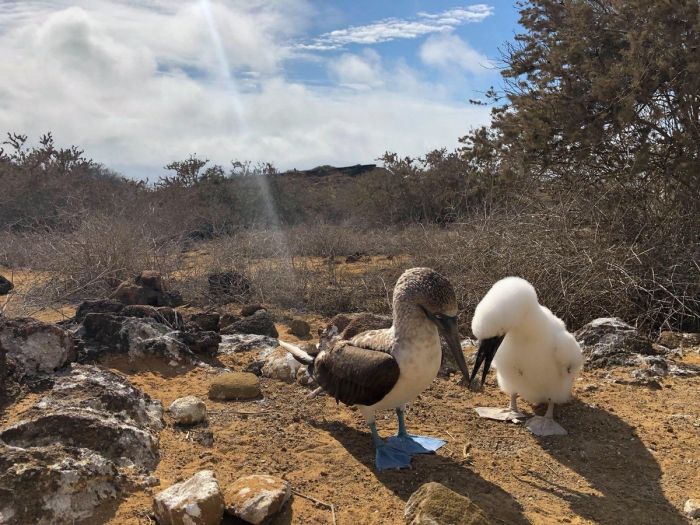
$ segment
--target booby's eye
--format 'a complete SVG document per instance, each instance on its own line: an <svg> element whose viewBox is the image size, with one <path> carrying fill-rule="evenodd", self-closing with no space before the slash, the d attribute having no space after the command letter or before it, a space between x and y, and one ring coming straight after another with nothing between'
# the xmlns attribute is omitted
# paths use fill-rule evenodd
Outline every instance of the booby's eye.
<svg viewBox="0 0 700 525"><path fill-rule="evenodd" d="M435 319L442 321L444 318L445 317L441 314L434 314Z"/></svg>

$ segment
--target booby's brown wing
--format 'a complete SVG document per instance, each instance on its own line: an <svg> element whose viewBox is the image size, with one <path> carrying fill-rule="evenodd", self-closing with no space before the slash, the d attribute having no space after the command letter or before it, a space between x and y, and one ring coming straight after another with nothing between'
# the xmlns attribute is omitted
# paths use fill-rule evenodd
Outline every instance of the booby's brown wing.
<svg viewBox="0 0 700 525"><path fill-rule="evenodd" d="M386 396L392 389L398 380L399 376L399 366L387 348L377 349L362 348L354 345L347 341L340 341L334 347L320 355L315 362L315 368L314 377L320 386L331 396L347 405L359 404L364 405L373 405Z"/></svg>

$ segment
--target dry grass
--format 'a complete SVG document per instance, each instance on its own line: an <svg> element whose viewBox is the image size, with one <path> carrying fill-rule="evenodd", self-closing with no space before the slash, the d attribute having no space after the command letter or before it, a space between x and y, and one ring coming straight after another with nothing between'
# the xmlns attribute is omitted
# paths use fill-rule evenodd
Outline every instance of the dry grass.
<svg viewBox="0 0 700 525"><path fill-rule="evenodd" d="M389 312L393 283L404 269L413 266L431 266L446 274L454 283L463 313L462 323L466 329L475 305L495 281L507 275L519 275L534 283L541 300L574 329L599 316L618 316L645 328L700 328L700 267L692 262L664 253L668 247L625 243L615 240L610 232L573 224L566 210L550 210L545 214L487 215L447 226L417 226L359 231L348 226L324 224L301 226L280 230L242 230L233 235L198 243L185 252L177 241L159 239L136 220L90 219L70 233L37 233L7 236L3 265L37 270L43 276L22 292L28 308L56 307L83 299L108 296L117 284L147 268L161 271L173 287L180 290L189 304L205 307L217 306L223 299L210 296L207 277L214 272L238 272L252 282L252 295L244 300L326 315L357 310ZM359 260L346 264L346 256L360 253Z"/></svg>

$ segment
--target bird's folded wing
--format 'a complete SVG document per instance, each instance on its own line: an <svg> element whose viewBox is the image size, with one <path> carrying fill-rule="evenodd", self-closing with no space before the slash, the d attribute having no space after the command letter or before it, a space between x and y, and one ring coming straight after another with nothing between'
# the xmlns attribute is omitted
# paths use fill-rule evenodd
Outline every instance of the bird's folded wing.
<svg viewBox="0 0 700 525"><path fill-rule="evenodd" d="M347 342L342 342L329 351L322 354L315 364L316 370L315 376L320 386L331 396L347 405L359 404L364 405L373 405L382 399L394 387L399 377L399 367L394 358L387 352L357 347Z"/></svg>

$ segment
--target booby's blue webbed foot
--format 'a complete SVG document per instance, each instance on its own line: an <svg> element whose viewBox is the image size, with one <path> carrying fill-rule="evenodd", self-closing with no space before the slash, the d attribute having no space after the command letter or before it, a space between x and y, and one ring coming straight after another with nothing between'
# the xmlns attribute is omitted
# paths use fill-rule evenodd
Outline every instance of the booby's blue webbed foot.
<svg viewBox="0 0 700 525"><path fill-rule="evenodd" d="M422 454L433 453L443 446L446 442L440 439L427 436L423 436L407 434L398 434L388 438L386 444L397 450L403 451L408 454Z"/></svg>
<svg viewBox="0 0 700 525"><path fill-rule="evenodd" d="M411 459L410 455L389 445L387 442L376 448L375 457L375 465L377 470L380 471L390 469L402 469L411 467Z"/></svg>
<svg viewBox="0 0 700 525"><path fill-rule="evenodd" d="M375 466L378 471L390 469L395 469L410 468L411 464L411 459L410 455L403 451L395 448L384 442L379 435L375 425L372 421L369 425L375 449Z"/></svg>
<svg viewBox="0 0 700 525"><path fill-rule="evenodd" d="M401 409L397 409L396 412L398 420L398 424L399 428L397 434L387 439L387 444L395 449L400 450L408 454L420 454L433 453L447 443L440 439L427 436L411 435L406 430L404 416L404 411Z"/></svg>

